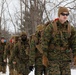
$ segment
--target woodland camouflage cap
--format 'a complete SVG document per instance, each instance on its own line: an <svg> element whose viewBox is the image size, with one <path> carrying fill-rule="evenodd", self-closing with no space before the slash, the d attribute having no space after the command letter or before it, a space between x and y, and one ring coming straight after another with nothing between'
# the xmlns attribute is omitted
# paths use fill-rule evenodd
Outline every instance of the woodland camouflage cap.
<svg viewBox="0 0 76 75"><path fill-rule="evenodd" d="M61 13L65 12L69 13L69 10L65 7L60 7L58 11L58 17L59 17Z"/></svg>

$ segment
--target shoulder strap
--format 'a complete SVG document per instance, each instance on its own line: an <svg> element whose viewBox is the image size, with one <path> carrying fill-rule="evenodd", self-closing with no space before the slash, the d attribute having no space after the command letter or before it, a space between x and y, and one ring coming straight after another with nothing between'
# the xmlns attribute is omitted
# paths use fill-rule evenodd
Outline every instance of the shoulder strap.
<svg viewBox="0 0 76 75"><path fill-rule="evenodd" d="M39 45L36 45L36 47L41 54L43 54L43 50L41 48L41 44L37 44Z"/></svg>
<svg viewBox="0 0 76 75"><path fill-rule="evenodd" d="M71 35L71 26L69 22L68 23L68 28L67 29L69 34Z"/></svg>
<svg viewBox="0 0 76 75"><path fill-rule="evenodd" d="M57 25L55 21L53 21L52 24L54 32L57 32Z"/></svg>
<svg viewBox="0 0 76 75"><path fill-rule="evenodd" d="M57 26L56 21L52 21L51 24L53 28L53 35L54 37L57 32Z"/></svg>

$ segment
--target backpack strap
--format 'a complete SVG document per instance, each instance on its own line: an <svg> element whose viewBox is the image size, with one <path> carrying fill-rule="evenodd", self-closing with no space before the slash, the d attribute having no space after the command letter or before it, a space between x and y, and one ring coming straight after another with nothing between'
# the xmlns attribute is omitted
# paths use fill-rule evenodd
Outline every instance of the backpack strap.
<svg viewBox="0 0 76 75"><path fill-rule="evenodd" d="M71 26L69 22L68 21L68 26L67 30L70 35L71 35Z"/></svg>
<svg viewBox="0 0 76 75"><path fill-rule="evenodd" d="M56 21L53 21L52 25L53 27L54 32L58 31L57 30L57 26Z"/></svg>
<svg viewBox="0 0 76 75"><path fill-rule="evenodd" d="M52 21L51 24L53 28L53 35L54 37L57 32L57 26L56 21Z"/></svg>

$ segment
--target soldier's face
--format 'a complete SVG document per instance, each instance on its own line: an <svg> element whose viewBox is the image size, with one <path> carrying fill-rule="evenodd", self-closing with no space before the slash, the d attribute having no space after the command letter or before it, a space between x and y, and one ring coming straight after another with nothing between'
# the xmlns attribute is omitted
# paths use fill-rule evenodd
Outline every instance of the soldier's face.
<svg viewBox="0 0 76 75"><path fill-rule="evenodd" d="M22 41L26 41L27 37L26 35L22 35L21 38Z"/></svg>
<svg viewBox="0 0 76 75"><path fill-rule="evenodd" d="M4 39L1 39L1 42L4 43Z"/></svg>
<svg viewBox="0 0 76 75"><path fill-rule="evenodd" d="M70 13L65 12L64 12L60 14L59 19L60 21L64 23L64 21L65 23L68 18L69 14Z"/></svg>

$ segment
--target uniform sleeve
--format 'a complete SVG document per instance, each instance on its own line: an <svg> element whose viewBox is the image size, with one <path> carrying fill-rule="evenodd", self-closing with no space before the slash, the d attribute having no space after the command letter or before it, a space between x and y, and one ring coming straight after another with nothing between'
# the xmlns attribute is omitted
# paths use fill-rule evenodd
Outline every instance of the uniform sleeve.
<svg viewBox="0 0 76 75"><path fill-rule="evenodd" d="M44 31L42 37L42 42L41 42L43 53L46 57L47 56L47 52L50 41L52 34L52 25L51 24L47 26Z"/></svg>
<svg viewBox="0 0 76 75"><path fill-rule="evenodd" d="M69 40L70 46L72 50L74 56L76 56L76 29L72 27L71 30L71 36Z"/></svg>

